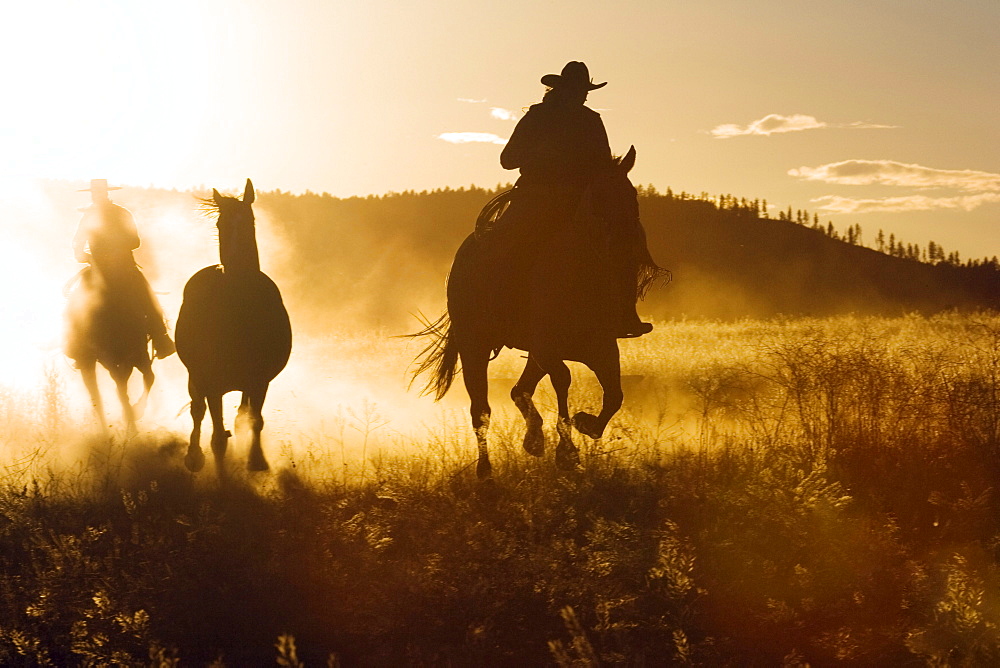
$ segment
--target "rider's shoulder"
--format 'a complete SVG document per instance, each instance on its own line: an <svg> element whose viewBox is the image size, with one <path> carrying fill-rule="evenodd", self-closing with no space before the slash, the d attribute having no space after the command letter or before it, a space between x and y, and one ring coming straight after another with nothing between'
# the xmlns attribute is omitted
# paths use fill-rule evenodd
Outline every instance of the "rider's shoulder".
<svg viewBox="0 0 1000 668"><path fill-rule="evenodd" d="M107 213L124 218L129 219L133 218L132 212L130 210L123 206L114 202L107 202L105 205Z"/></svg>
<svg viewBox="0 0 1000 668"><path fill-rule="evenodd" d="M530 105L525 113L525 116L531 115L532 116L536 116L545 114L550 108L540 102Z"/></svg>

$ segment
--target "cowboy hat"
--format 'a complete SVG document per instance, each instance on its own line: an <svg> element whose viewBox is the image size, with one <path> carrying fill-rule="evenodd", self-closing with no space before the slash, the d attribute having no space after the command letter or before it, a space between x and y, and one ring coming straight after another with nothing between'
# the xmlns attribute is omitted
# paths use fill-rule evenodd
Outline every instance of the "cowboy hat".
<svg viewBox="0 0 1000 668"><path fill-rule="evenodd" d="M583 62L575 61L570 61L565 65L560 74L547 74L541 78L541 83L551 88L561 88L559 87L587 90L594 90L605 86L607 82L595 84L591 80L587 66Z"/></svg>
<svg viewBox="0 0 1000 668"><path fill-rule="evenodd" d="M109 186L106 179L92 179L89 188L77 190L80 192L104 192L122 189L118 186Z"/></svg>

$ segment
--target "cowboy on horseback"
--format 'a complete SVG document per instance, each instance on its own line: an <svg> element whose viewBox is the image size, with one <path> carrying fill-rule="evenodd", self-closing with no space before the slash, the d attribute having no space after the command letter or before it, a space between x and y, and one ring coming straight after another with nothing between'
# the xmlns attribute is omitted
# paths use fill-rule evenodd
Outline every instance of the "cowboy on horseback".
<svg viewBox="0 0 1000 668"><path fill-rule="evenodd" d="M500 157L502 168L520 170L509 210L503 215L516 227L519 241L531 248L546 247L560 232L559 228L571 223L589 186L613 160L606 130L599 114L585 106L588 93L607 84L594 84L584 63L572 60L557 74L547 74L540 79L548 88L541 102L531 106L515 128ZM638 337L652 330L652 324L642 322L636 312L638 267L628 247L632 244L625 231L612 232L607 260L609 264L612 300L608 317L618 338ZM511 270L523 275L535 259L522 254L513 259Z"/></svg>
<svg viewBox="0 0 1000 668"><path fill-rule="evenodd" d="M89 265L82 273L81 280L85 282L99 281L109 291L120 297L140 316L151 339L156 357L163 358L175 353L174 344L167 333L163 314L150 286L135 261L133 251L141 244L135 222L131 212L110 200L108 192L120 188L108 185L106 179L93 179L89 188L79 191L91 193L92 205L86 208L73 240L73 247L76 259Z"/></svg>

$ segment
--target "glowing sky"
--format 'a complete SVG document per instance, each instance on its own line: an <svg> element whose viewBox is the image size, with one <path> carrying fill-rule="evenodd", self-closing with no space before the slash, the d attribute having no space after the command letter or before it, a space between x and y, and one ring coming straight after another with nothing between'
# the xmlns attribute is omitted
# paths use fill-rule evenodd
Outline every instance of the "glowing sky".
<svg viewBox="0 0 1000 668"><path fill-rule="evenodd" d="M186 188L204 184L232 190L249 175L261 190L324 191L340 196L509 182L516 176L499 168L499 148L524 109L542 95L539 78L571 60L585 60L595 80L611 82L591 95L590 105L602 112L614 150L623 154L631 143L639 150L633 181L658 187L767 199L772 208L806 208L844 228L859 222L869 243L880 228L921 245L932 240L967 257L1000 254L1000 133L997 122L1000 100L1000 4L997 0L685 1L654 0L478 3L467 0L176 0L171 3L38 1L6 4L0 39L5 104L0 105L2 177L106 178L119 183Z"/></svg>

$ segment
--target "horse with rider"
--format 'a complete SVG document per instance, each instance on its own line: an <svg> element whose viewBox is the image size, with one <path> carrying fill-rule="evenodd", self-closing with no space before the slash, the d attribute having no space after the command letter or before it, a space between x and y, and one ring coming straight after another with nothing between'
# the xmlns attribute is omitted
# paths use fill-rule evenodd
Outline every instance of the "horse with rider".
<svg viewBox="0 0 1000 668"><path fill-rule="evenodd" d="M571 61L557 74L544 75L540 81L547 89L541 102L530 107L518 124L500 156L502 167L521 170L514 188L495 197L481 212L475 229L457 251L448 280L446 313L417 334L431 338L415 372L432 374L426 389L442 398L460 370L471 401L470 412L479 447L478 476L485 480L492 475L486 442L491 412L488 400L487 364L506 346L528 352L527 364L510 394L526 421L525 450L536 457L544 452L543 422L531 399L539 380L549 375L556 393L558 407L556 464L573 469L579 460L570 427L592 438L600 438L622 401L618 339L649 334L653 325L640 321L635 303L658 277L670 275L651 259L639 215L637 192L626 175L636 161L634 146L623 158L613 158L601 116L584 105L590 92L607 85L594 83L584 62ZM599 415L579 412L571 418L567 401L571 376L565 361L580 361L592 369L605 390Z"/></svg>
<svg viewBox="0 0 1000 668"><path fill-rule="evenodd" d="M130 211L112 201L109 192L120 188L108 185L105 179L93 179L89 187L80 192L90 192L92 203L85 210L73 240L75 258L86 265L75 278L68 296L65 352L81 372L99 421L104 424L103 408L95 375L97 363L106 368L115 381L127 428L134 432L135 421L141 413L154 378L151 368L150 341L156 358L164 358L174 353L175 347L167 332L162 311L149 284L136 262L132 252L141 244L134 218ZM130 404L128 396L128 380L134 368L140 370L144 383L143 395L135 405Z"/></svg>

